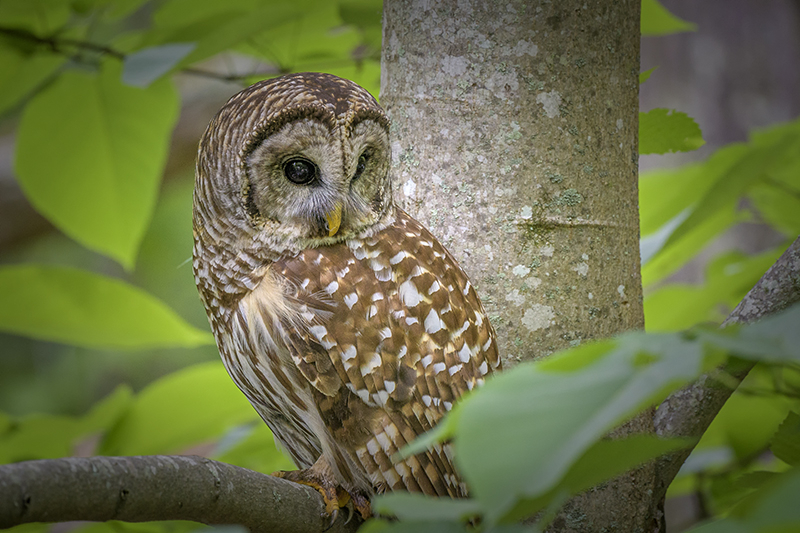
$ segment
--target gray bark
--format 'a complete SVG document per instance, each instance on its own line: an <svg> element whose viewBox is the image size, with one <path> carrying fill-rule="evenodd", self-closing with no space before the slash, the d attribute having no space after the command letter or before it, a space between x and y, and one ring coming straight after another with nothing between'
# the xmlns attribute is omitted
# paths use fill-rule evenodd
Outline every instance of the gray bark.
<svg viewBox="0 0 800 533"><path fill-rule="evenodd" d="M31 522L58 522L74 520L104 521L117 520L136 522L159 520L191 520L208 524L242 524L253 533L275 531L304 533L325 531L329 521L321 496L316 490L275 477L195 456L144 456L140 457L110 457L70 458L30 461L0 466L0 529ZM361 520L353 519L347 526L340 517L328 532L355 532Z"/></svg>
<svg viewBox="0 0 800 533"><path fill-rule="evenodd" d="M656 412L655 421L656 432L663 437L689 437L699 439L734 390L721 384L710 376L704 376L694 384L672 394L661 404ZM726 319L722 326L733 323L751 323L763 317L780 311L800 301L800 237L794 242L748 293ZM657 465L657 486L654 496L657 500L663 498L669 485L678 473L683 463L693 449L688 448L662 458ZM730 364L723 370L741 383L754 364L738 361Z"/></svg>
<svg viewBox="0 0 800 533"><path fill-rule="evenodd" d="M590 338L599 338L643 326L638 241L638 195L637 172L639 10L638 1L610 2L495 2L439 0L427 2L425 9L406 1L385 1L381 99L392 120L394 190L396 202L424 224L451 250L473 280L498 332L502 357L506 363L544 355Z"/></svg>
<svg viewBox="0 0 800 533"><path fill-rule="evenodd" d="M560 2L440 0L420 2L384 1L381 101L392 119L394 199L435 234L452 251L471 278L497 331L501 356L506 367L593 339L643 327L638 239L638 146L639 0L592 2L565 0ZM554 531L639 531L654 529L655 507L648 495L654 484L653 469L648 465L571 501L550 528ZM620 433L653 431L651 415L646 413L621 429Z"/></svg>

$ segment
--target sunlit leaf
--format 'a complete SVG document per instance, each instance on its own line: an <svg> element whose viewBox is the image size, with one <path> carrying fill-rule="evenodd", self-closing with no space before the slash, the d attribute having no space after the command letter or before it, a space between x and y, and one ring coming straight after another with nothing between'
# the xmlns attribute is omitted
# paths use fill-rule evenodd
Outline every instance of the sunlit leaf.
<svg viewBox="0 0 800 533"><path fill-rule="evenodd" d="M700 285L672 283L646 295L644 302L647 331L678 331L702 322L721 322L783 252L785 247L780 247L750 258L738 252L730 252L716 257L709 264L706 270L705 283Z"/></svg>
<svg viewBox="0 0 800 533"><path fill-rule="evenodd" d="M639 78L639 83L642 84L648 80L653 72L658 68L657 66L649 69L640 73Z"/></svg>
<svg viewBox="0 0 800 533"><path fill-rule="evenodd" d="M747 145L739 143L729 145L713 154L708 160L701 163L693 163L672 169L660 169L642 172L639 181L639 193L641 217L641 230L643 235L651 234L698 202L724 174L737 165L740 159L748 153Z"/></svg>
<svg viewBox="0 0 800 533"><path fill-rule="evenodd" d="M689 31L695 31L697 28L696 24L684 21L673 15L668 11L656 0L642 0L641 7L641 32L642 36L658 36Z"/></svg>
<svg viewBox="0 0 800 533"><path fill-rule="evenodd" d="M261 2L246 0L225 2L173 0L162 4L154 16L156 24L146 44L150 45L194 42L197 46L179 62L177 66L186 66L232 48L253 37L300 17L303 13L302 4L295 2Z"/></svg>
<svg viewBox="0 0 800 533"><path fill-rule="evenodd" d="M789 187L777 186L772 183L766 182L758 184L751 188L747 195L753 202L761 218L775 229L782 232L788 237L795 237L800 234L800 191L796 191ZM800 168L796 173L800 177Z"/></svg>
<svg viewBox="0 0 800 533"><path fill-rule="evenodd" d="M695 150L705 144L699 127L693 119L684 113L668 109L659 108L639 113L639 154L661 154L673 152L682 152Z"/></svg>
<svg viewBox="0 0 800 533"><path fill-rule="evenodd" d="M680 238L696 226L714 215L721 210L733 207L752 185L762 180L777 166L784 162L787 151L800 148L800 132L788 135L773 144L753 147L749 153L740 159L737 163L721 176L694 208L690 216L675 230L667 241L667 245Z"/></svg>
<svg viewBox="0 0 800 533"><path fill-rule="evenodd" d="M696 256L711 240L736 224L750 219L747 212L741 211L737 212L735 206L728 206L702 222L685 234L679 239L667 240L662 248L647 263L642 266L642 282L645 287L652 285L672 274Z"/></svg>
<svg viewBox="0 0 800 533"><path fill-rule="evenodd" d="M257 57L279 67L283 71L309 71L330 72L331 68L351 67L356 65L353 55L361 40L361 36L354 28L345 26L340 19L337 4L332 2L325 4L317 4L311 9L303 10L302 16L285 22L257 35L252 39L238 47L241 52ZM297 5L310 5L301 1Z"/></svg>
<svg viewBox="0 0 800 533"><path fill-rule="evenodd" d="M0 330L39 339L96 348L147 348L161 346L196 346L212 342L210 334L191 327L156 298L119 280L71 268L26 264L0 267Z"/></svg>
<svg viewBox="0 0 800 533"><path fill-rule="evenodd" d="M145 89L134 88L121 84L119 66L108 65L100 75L74 71L66 72L52 85L37 95L25 108L17 133L16 171L21 187L33 205L62 231L87 247L110 256L128 268L132 268L138 247L152 213L178 107L177 95L169 80L162 80Z"/></svg>
<svg viewBox="0 0 800 533"><path fill-rule="evenodd" d="M225 431L248 422L259 420L258 416L242 394L233 383L220 362L213 362L196 365L164 377L152 383L139 394L125 415L105 438L99 452L105 455L138 455L176 453L190 446L199 444L220 437Z"/></svg>

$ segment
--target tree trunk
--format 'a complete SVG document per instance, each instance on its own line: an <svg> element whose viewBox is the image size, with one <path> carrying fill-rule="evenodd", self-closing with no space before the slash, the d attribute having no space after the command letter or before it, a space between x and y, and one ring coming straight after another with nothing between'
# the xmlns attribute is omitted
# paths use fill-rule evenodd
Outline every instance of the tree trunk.
<svg viewBox="0 0 800 533"><path fill-rule="evenodd" d="M637 162L639 43L639 0L592 2L565 0L560 2L439 0L419 2L385 0L384 13L381 100L390 117L396 202L430 229L458 259L472 279L498 333L500 351L505 365L546 355L553 351L643 326L639 249ZM647 493L653 488L653 470L646 466L570 502L550 528L554 531L652 531L654 511ZM627 425L622 432L652 431L651 417L646 414Z"/></svg>

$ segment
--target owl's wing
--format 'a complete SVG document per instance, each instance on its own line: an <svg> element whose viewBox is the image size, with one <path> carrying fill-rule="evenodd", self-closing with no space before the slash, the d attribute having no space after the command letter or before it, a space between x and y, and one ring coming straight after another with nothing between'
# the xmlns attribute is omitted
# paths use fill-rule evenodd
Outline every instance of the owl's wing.
<svg viewBox="0 0 800 533"><path fill-rule="evenodd" d="M268 357L289 358L304 379L324 395L334 395L341 386L341 380L333 364L329 351L332 346L324 337L324 323L330 319L336 308L336 303L324 293L317 291L308 291L308 281L301 285L286 277L284 272L275 272L271 267L265 269L257 286L239 303L246 319L251 337L251 345L255 353L265 353Z"/></svg>
<svg viewBox="0 0 800 533"><path fill-rule="evenodd" d="M418 223L400 210L395 224L369 238L317 249L304 250L299 255L274 264L275 274L301 290L290 297L306 309L316 308L313 302L328 300L325 317L317 313L302 313L308 320L305 330L285 323L284 330L296 332L290 345L294 360L317 392L327 396L317 401L325 423L332 432L355 422L362 435L343 434L336 438L350 441L352 450L368 449L373 456L376 448L383 454L382 472L393 453L416 436L432 428L460 396L483 382L484 377L499 366L495 336L473 287L453 257ZM442 495L441 487L429 489L409 486L405 488ZM449 464L439 464L436 470L453 472ZM419 481L418 472L406 477ZM450 463L441 456L438 463Z"/></svg>

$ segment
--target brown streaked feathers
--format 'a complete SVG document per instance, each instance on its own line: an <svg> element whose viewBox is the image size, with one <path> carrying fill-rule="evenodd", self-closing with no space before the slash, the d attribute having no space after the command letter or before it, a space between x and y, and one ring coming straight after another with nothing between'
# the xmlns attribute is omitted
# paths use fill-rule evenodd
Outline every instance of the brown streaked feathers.
<svg viewBox="0 0 800 533"><path fill-rule="evenodd" d="M393 204L391 197L388 119L368 92L349 81L325 74L301 73L259 83L232 97L210 124L200 144L194 202L194 269L196 282L227 370L298 466L307 470L322 456L342 488L371 494L388 490L412 490L434 495L465 496L466 488L454 470L451 447L445 445L400 461L392 461L396 451L435 425L463 394L477 386L500 365L493 331L473 287L450 253L421 225ZM294 184L284 177L286 161L310 162L316 172L314 181L305 185ZM321 227L332 210L342 208L340 230L331 236Z"/></svg>

